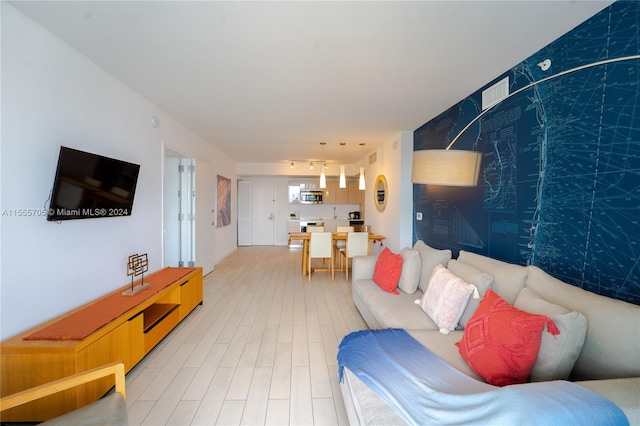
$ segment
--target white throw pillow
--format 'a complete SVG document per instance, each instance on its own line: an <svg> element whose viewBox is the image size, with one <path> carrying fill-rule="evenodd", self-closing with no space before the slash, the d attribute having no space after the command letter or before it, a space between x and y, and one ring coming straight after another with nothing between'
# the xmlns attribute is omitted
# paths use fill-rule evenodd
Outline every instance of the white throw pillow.
<svg viewBox="0 0 640 426"><path fill-rule="evenodd" d="M479 297L475 286L466 282L459 277L453 274L443 266L438 264L433 270L429 284L422 298L415 301L436 324L442 334L447 334L456 328L461 317L472 295Z"/></svg>
<svg viewBox="0 0 640 426"><path fill-rule="evenodd" d="M409 248L403 248L400 253L403 259L402 270L398 284L398 288L405 293L412 294L416 292L419 284L421 271L421 258L418 252Z"/></svg>
<svg viewBox="0 0 640 426"><path fill-rule="evenodd" d="M553 336L549 333L543 333L537 360L532 369L529 380L533 382L557 380L567 380L581 351L584 343L587 327L586 317L581 313L575 311L571 312L560 306L547 301L531 290L525 287L520 292L515 302L514 307L533 314L545 315L551 318L560 331L559 335Z"/></svg>

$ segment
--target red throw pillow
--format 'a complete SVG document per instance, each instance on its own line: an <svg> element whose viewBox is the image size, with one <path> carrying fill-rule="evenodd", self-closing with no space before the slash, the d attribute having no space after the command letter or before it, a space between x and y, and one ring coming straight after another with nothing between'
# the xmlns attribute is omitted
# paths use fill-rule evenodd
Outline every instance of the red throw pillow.
<svg viewBox="0 0 640 426"><path fill-rule="evenodd" d="M501 386L526 382L538 355L542 333L546 323L548 332L555 336L560 333L551 319L546 316L530 314L515 308L510 305L489 288L475 312L466 325L462 340L456 344L460 353L474 371L492 385Z"/></svg>
<svg viewBox="0 0 640 426"><path fill-rule="evenodd" d="M399 281L402 270L403 259L401 255L392 253L389 249L385 247L377 259L374 271L373 280L380 288L387 292L398 294L397 285Z"/></svg>

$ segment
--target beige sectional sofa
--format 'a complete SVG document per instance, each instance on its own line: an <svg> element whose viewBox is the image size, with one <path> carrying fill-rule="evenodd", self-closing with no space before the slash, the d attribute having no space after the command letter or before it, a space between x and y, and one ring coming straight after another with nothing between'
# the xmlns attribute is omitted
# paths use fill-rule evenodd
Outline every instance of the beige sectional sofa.
<svg viewBox="0 0 640 426"><path fill-rule="evenodd" d="M404 263L397 294L385 292L373 281L373 277L377 256L357 257L353 260L352 290L354 303L370 329L403 328L428 349L468 376L482 380L461 356L456 343L462 339L464 327L479 303L476 298L470 301L456 329L448 334L441 333L433 321L415 301L421 298L429 283L429 278L435 266L439 263L478 289L481 297L489 287L510 304L522 310L549 316L560 327L563 345L553 353L543 353L542 346L530 378L532 381L569 380L595 391L620 407L632 425L640 425L640 306L598 295L560 281L535 266L518 266L462 250L457 259L452 259L450 250L436 250L419 241L412 249L405 249L401 252ZM403 424L403 420L349 370L345 369L342 391L351 424Z"/></svg>

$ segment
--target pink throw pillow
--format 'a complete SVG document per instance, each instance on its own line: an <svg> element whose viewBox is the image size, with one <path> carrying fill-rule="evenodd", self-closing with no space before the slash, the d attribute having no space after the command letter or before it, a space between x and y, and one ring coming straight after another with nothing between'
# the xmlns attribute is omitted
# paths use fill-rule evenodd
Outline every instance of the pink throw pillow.
<svg viewBox="0 0 640 426"><path fill-rule="evenodd" d="M475 286L466 282L461 278L455 275L442 265L438 264L433 270L428 286L422 298L416 301L422 309L437 325L442 334L447 334L456 328L467 306L472 295L479 300L478 292Z"/></svg>

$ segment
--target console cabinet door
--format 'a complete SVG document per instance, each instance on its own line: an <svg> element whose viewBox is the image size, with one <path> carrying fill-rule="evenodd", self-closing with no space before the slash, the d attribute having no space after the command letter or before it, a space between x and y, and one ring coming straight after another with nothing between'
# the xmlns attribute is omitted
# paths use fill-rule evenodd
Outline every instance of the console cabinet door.
<svg viewBox="0 0 640 426"><path fill-rule="evenodd" d="M0 390L3 397L41 384L59 379L76 373L76 353L50 353L27 353L3 354L0 370L2 378L2 384ZM2 422L22 422L26 419L30 421L43 421L63 414L77 407L77 391L73 388L2 412L1 418Z"/></svg>
<svg viewBox="0 0 640 426"><path fill-rule="evenodd" d="M123 323L107 334L79 351L77 360L78 372L101 366L111 362L124 361L126 373L142 359L145 353L142 315L137 315ZM113 378L105 378L100 380L91 382L78 389L79 407L92 402L103 396L113 385Z"/></svg>
<svg viewBox="0 0 640 426"><path fill-rule="evenodd" d="M202 275L192 276L188 281L180 283L180 319L185 318L196 306L202 302L203 298L203 294Z"/></svg>

